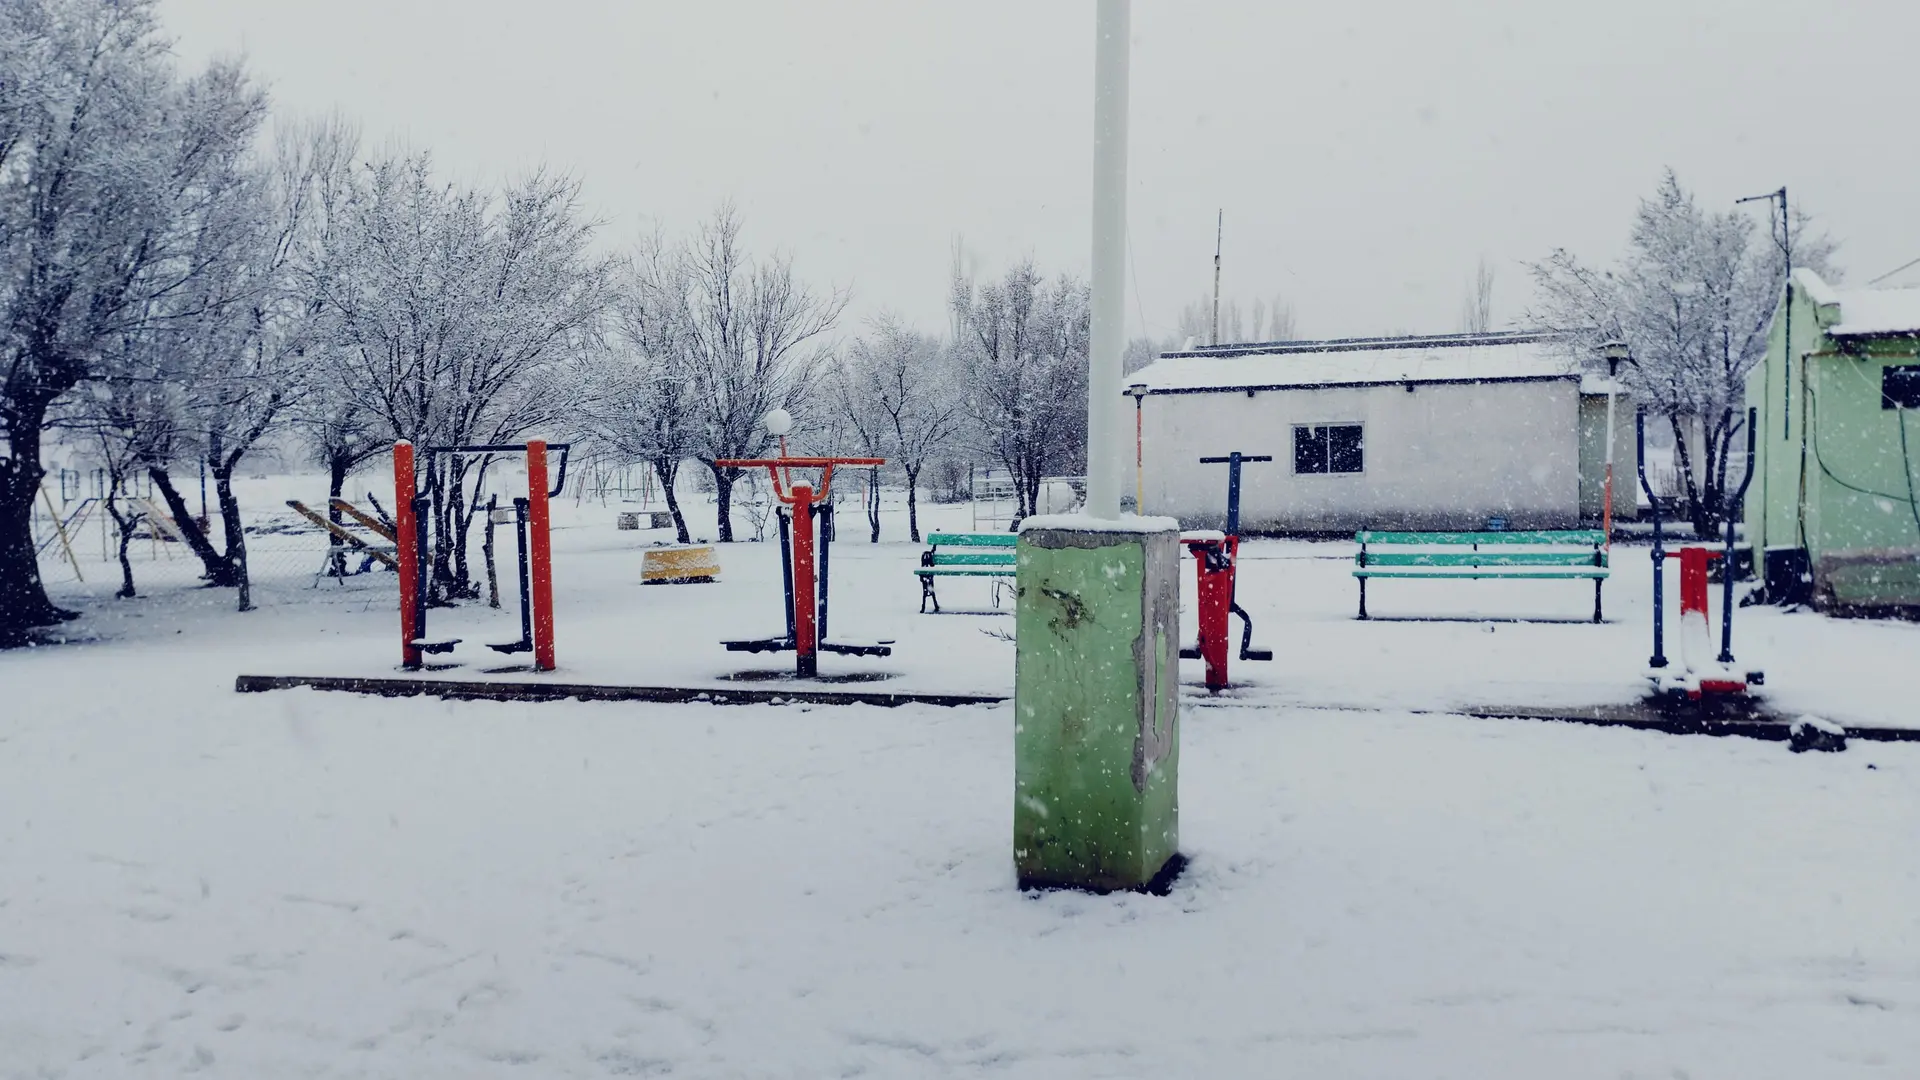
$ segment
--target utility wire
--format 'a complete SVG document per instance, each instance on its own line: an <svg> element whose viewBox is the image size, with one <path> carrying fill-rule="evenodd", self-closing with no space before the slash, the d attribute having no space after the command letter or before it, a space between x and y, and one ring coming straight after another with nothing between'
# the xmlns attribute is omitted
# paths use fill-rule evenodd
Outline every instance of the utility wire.
<svg viewBox="0 0 1920 1080"><path fill-rule="evenodd" d="M1896 275L1905 270L1920 264L1920 256L1886 273L1869 281L1867 285L1871 286Z"/></svg>

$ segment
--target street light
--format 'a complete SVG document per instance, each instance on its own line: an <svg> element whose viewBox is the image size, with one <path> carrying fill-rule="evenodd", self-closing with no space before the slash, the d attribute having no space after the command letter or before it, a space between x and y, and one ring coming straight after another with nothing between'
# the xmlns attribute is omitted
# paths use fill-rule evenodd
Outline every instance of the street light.
<svg viewBox="0 0 1920 1080"><path fill-rule="evenodd" d="M1144 514L1142 408L1144 397L1148 392L1147 384L1141 382L1136 382L1129 385L1125 393L1136 401L1136 493L1135 514Z"/></svg>
<svg viewBox="0 0 1920 1080"><path fill-rule="evenodd" d="M1609 379L1607 391L1606 436L1606 466L1603 508L1603 532L1607 547L1610 551L1613 496L1613 482L1615 447L1615 408L1618 370L1621 362L1634 363L1630 346L1622 340L1614 339L1603 344L1600 350L1609 367Z"/></svg>

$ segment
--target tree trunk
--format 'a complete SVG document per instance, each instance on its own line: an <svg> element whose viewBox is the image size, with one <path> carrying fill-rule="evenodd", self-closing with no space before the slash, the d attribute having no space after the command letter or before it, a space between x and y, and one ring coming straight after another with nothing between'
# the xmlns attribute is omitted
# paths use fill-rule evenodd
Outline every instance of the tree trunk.
<svg viewBox="0 0 1920 1080"><path fill-rule="evenodd" d="M0 642L31 628L52 625L78 617L78 613L59 608L49 601L39 572L31 522L34 501L44 474L40 461L40 443L45 403L31 399L13 402L15 411L9 419L10 458L0 461Z"/></svg>
<svg viewBox="0 0 1920 1080"><path fill-rule="evenodd" d="M874 469L869 483L867 505L867 515L870 528L870 543L877 544L880 539L880 490L878 470Z"/></svg>
<svg viewBox="0 0 1920 1080"><path fill-rule="evenodd" d="M737 478L734 470L712 465L708 465L716 485L716 500L718 521L717 528L717 538L720 543L731 543L734 539L730 516L732 488Z"/></svg>
<svg viewBox="0 0 1920 1080"><path fill-rule="evenodd" d="M216 486L216 495L223 521L226 562L234 569L234 584L238 591L237 610L243 613L252 610L250 580L243 526L237 501L233 493L231 479L233 470L238 462L239 454L229 455L225 461L211 466Z"/></svg>
<svg viewBox="0 0 1920 1080"><path fill-rule="evenodd" d="M921 542L921 537L917 521L917 480L920 470L919 466L906 469L906 475L908 482L908 490L907 497L909 517L910 539L912 543L917 544Z"/></svg>
<svg viewBox="0 0 1920 1080"><path fill-rule="evenodd" d="M133 539L133 532L142 515L137 512L124 517L118 508L115 493L110 493L106 501L106 509L117 527L118 558L123 574L122 588L114 595L118 598L133 598L137 596L133 571L129 554L130 545Z"/></svg>
<svg viewBox="0 0 1920 1080"><path fill-rule="evenodd" d="M1669 415L1670 426L1674 435L1677 470L1683 482L1687 500L1688 516L1697 536L1710 536L1710 528L1703 515L1704 508L1697 482L1693 473L1691 453L1688 447L1686 435L1678 415Z"/></svg>
<svg viewBox="0 0 1920 1080"><path fill-rule="evenodd" d="M687 544L691 542L690 534L675 491L675 485L679 463L678 459L660 458L651 463L661 483L663 495L675 525L678 543Z"/></svg>
<svg viewBox="0 0 1920 1080"><path fill-rule="evenodd" d="M149 465L147 474L161 491L171 513L177 529L195 555L201 559L209 585L216 587L236 587L239 583L239 573L231 559L222 556L214 550L182 497L174 487L167 469Z"/></svg>
<svg viewBox="0 0 1920 1080"><path fill-rule="evenodd" d="M336 452L328 455L329 483L328 516L331 522L339 526L342 522L342 514L334 504L335 500L343 498L345 480L353 463L347 455ZM332 553L329 572L332 576L342 579L346 576L346 547L337 536L329 536Z"/></svg>

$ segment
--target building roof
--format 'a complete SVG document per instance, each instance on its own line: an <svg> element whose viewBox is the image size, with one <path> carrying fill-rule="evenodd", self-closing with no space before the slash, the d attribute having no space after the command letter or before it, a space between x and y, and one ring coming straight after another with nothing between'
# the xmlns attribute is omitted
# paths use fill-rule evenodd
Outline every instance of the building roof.
<svg viewBox="0 0 1920 1080"><path fill-rule="evenodd" d="M1426 383L1457 383L1580 378L1579 368L1552 332L1503 332L1238 344L1169 352L1125 380L1154 394Z"/></svg>
<svg viewBox="0 0 1920 1080"><path fill-rule="evenodd" d="M1794 271L1794 282L1820 311L1820 320L1829 335L1835 337L1899 336L1920 334L1920 288L1906 287L1891 288L1835 289L1811 270L1802 268Z"/></svg>

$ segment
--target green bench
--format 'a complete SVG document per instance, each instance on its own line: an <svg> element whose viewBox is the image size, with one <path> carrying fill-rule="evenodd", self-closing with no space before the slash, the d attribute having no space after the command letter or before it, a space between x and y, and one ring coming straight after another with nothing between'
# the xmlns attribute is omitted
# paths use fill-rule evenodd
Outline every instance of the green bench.
<svg viewBox="0 0 1920 1080"><path fill-rule="evenodd" d="M1359 580L1359 619L1367 619L1367 582L1369 578L1592 579L1594 586L1594 623L1602 622L1602 584L1609 574L1606 538L1602 530L1537 530L1480 532L1402 532L1360 531L1354 539L1360 546L1353 575Z"/></svg>
<svg viewBox="0 0 1920 1080"><path fill-rule="evenodd" d="M921 565L915 570L922 587L921 613L926 613L928 602L932 603L934 613L940 613L940 607L935 588L935 580L940 577L982 577L993 579L1010 579L1015 575L1017 535L1012 533L933 533L928 536L929 549L921 554ZM999 591L1005 583L1001 580L994 580L993 599L997 608L999 600Z"/></svg>

